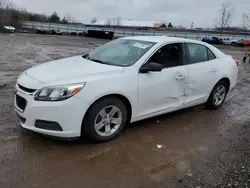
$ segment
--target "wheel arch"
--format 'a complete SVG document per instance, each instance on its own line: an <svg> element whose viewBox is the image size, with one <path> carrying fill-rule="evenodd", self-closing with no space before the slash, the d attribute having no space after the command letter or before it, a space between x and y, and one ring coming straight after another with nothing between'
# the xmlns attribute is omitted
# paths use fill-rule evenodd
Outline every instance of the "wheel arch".
<svg viewBox="0 0 250 188"><path fill-rule="evenodd" d="M226 83L227 87L227 93L229 91L231 83L229 78L228 77L224 77L220 79L216 84L219 82L224 81Z"/></svg>
<svg viewBox="0 0 250 188"><path fill-rule="evenodd" d="M94 104L103 99L109 97L115 97L122 101L126 107L128 114L127 122L125 123L130 123L132 116L132 106L130 100L125 96L121 94L115 93L111 94L107 94L96 99L88 108L83 118L81 128L81 133L83 133L83 128L85 119L89 111Z"/></svg>

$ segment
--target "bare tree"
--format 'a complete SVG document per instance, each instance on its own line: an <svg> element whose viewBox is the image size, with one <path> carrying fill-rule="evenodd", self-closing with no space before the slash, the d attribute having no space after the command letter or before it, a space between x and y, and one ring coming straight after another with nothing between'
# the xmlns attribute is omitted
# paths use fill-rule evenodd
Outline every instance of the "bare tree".
<svg viewBox="0 0 250 188"><path fill-rule="evenodd" d="M13 3L12 3L7 0L0 0L0 18L1 24L6 25L4 24L8 24L12 22L12 15L14 7Z"/></svg>
<svg viewBox="0 0 250 188"><path fill-rule="evenodd" d="M219 27L221 32L221 34L222 34L225 27L229 26L229 25L232 20L233 16L233 12L234 8L230 3L226 2L225 2L221 4L221 8L219 12L218 18L215 20L216 22L217 27Z"/></svg>
<svg viewBox="0 0 250 188"><path fill-rule="evenodd" d="M118 16L116 19L116 24L117 26L121 25L121 17Z"/></svg>
<svg viewBox="0 0 250 188"><path fill-rule="evenodd" d="M66 16L65 14L65 18L69 23L73 23L77 21L76 20L72 15L68 14Z"/></svg>
<svg viewBox="0 0 250 188"><path fill-rule="evenodd" d="M97 22L97 18L95 17L94 16L91 20L91 24L93 24Z"/></svg>
<svg viewBox="0 0 250 188"><path fill-rule="evenodd" d="M2 9L4 5L4 1L2 0L0 0L0 9Z"/></svg>
<svg viewBox="0 0 250 188"><path fill-rule="evenodd" d="M243 27L246 28L250 28L250 14L243 14Z"/></svg>
<svg viewBox="0 0 250 188"><path fill-rule="evenodd" d="M1 10L5 8L6 8L9 3L10 2L8 2L5 0L0 0L0 8Z"/></svg>
<svg viewBox="0 0 250 188"><path fill-rule="evenodd" d="M111 19L109 17L106 22L106 25L109 26L111 25Z"/></svg>
<svg viewBox="0 0 250 188"><path fill-rule="evenodd" d="M192 22L191 27L192 30L194 27L194 22Z"/></svg>

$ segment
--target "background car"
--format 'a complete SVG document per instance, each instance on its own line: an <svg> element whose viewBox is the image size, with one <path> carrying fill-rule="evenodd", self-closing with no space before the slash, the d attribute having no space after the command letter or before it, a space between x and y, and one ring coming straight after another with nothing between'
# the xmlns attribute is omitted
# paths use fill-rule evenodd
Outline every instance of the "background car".
<svg viewBox="0 0 250 188"><path fill-rule="evenodd" d="M110 31L106 30L102 29L104 30L95 29L93 30L89 30L86 32L84 34L85 37L99 38L104 39L108 39L112 40L114 36L114 31Z"/></svg>
<svg viewBox="0 0 250 188"><path fill-rule="evenodd" d="M234 46L237 42L237 40L228 38L223 38L223 44L227 45L231 45Z"/></svg>
<svg viewBox="0 0 250 188"><path fill-rule="evenodd" d="M217 45L223 44L223 40L217 37L208 36L204 36L203 38L202 36L202 40L201 38L202 42L205 42L211 44L219 44Z"/></svg>
<svg viewBox="0 0 250 188"><path fill-rule="evenodd" d="M4 33L14 33L16 29L14 28L16 27L8 26L0 26L0 30Z"/></svg>
<svg viewBox="0 0 250 188"><path fill-rule="evenodd" d="M123 38L111 41L87 54L54 61L38 65L23 72L18 78L16 86L15 105L15 110L20 120L22 127L42 134L66 139L77 138L84 135L93 140L101 142L113 139L120 134L127 124L163 114L197 105L204 104L210 109L217 109L222 105L228 93L233 90L236 83L238 74L237 61L211 45L199 41L161 36L138 36Z"/></svg>
<svg viewBox="0 0 250 188"><path fill-rule="evenodd" d="M238 40L235 44L235 46L242 47L246 46L250 46L250 40L246 40L242 39L240 40Z"/></svg>
<svg viewBox="0 0 250 188"><path fill-rule="evenodd" d="M58 29L59 30L52 29L50 32L51 35L63 35L63 32L62 31Z"/></svg>
<svg viewBox="0 0 250 188"><path fill-rule="evenodd" d="M37 34L48 34L50 33L46 30L41 28L38 28L36 31Z"/></svg>

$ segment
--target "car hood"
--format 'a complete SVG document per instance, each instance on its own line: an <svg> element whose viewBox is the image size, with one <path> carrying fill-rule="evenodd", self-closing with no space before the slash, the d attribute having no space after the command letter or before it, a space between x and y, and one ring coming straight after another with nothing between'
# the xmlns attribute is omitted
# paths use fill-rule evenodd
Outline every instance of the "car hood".
<svg viewBox="0 0 250 188"><path fill-rule="evenodd" d="M85 59L81 56L72 57L58 60L57 60L46 63L40 64L29 69L25 73L30 77L37 80L42 82L45 84L64 84L82 82L102 77L104 77L122 74L124 68L115 66L107 65L95 62Z"/></svg>

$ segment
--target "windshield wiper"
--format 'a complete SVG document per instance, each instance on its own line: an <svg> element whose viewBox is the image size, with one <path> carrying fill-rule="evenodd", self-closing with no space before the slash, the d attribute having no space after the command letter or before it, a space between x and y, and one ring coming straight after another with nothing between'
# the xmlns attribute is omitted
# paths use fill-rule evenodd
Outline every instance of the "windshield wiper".
<svg viewBox="0 0 250 188"><path fill-rule="evenodd" d="M86 54L81 57L87 59L88 59L89 55L90 54Z"/></svg>
<svg viewBox="0 0 250 188"><path fill-rule="evenodd" d="M96 62L103 64L107 64L106 63L100 60L89 58L87 58L88 60Z"/></svg>
<svg viewBox="0 0 250 188"><path fill-rule="evenodd" d="M93 59L89 57L89 54L85 54L87 55L83 55L82 57L88 60L93 61L99 63L108 65L112 65L112 64L105 62L102 61L97 59Z"/></svg>
<svg viewBox="0 0 250 188"><path fill-rule="evenodd" d="M95 59L90 58L89 55L90 54L85 54L87 55L83 55L82 57L91 61L97 62L100 63L105 64L103 61Z"/></svg>

